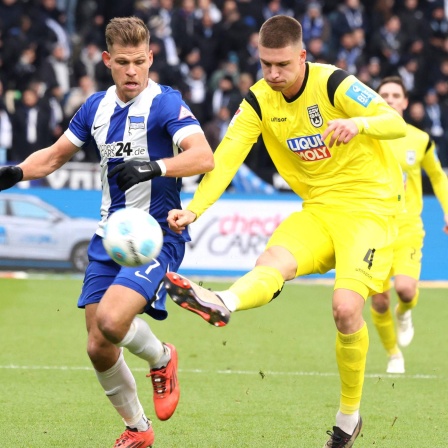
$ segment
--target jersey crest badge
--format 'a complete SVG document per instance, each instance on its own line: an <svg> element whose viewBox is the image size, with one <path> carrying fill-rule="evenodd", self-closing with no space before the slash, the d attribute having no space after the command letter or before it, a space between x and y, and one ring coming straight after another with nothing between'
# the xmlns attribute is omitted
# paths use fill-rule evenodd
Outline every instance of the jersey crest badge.
<svg viewBox="0 0 448 448"><path fill-rule="evenodd" d="M145 129L144 116L129 116L129 120L130 122L129 127L129 131L139 129Z"/></svg>
<svg viewBox="0 0 448 448"><path fill-rule="evenodd" d="M406 163L409 165L414 165L416 162L416 151L414 150L407 150L406 153Z"/></svg>
<svg viewBox="0 0 448 448"><path fill-rule="evenodd" d="M307 109L310 121L313 126L317 128L321 127L323 124L323 119L319 110L319 108L317 104L307 107Z"/></svg>
<svg viewBox="0 0 448 448"><path fill-rule="evenodd" d="M185 107L183 106L181 106L178 118L180 120L190 117L195 120L196 120L196 118L192 112Z"/></svg>

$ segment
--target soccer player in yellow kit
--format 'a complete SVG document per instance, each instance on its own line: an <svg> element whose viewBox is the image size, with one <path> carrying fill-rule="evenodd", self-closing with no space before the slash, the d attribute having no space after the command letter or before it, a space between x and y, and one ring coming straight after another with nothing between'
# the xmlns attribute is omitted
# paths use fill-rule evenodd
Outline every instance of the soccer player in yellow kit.
<svg viewBox="0 0 448 448"><path fill-rule="evenodd" d="M417 304L419 294L418 281L420 276L424 230L421 215L423 206L422 189L422 168L426 172L444 212L444 230L448 235L448 179L438 159L434 142L426 132L407 124L407 133L405 137L388 142L399 161L403 172L405 188L406 212L397 216L399 234L394 247L394 258L391 274L394 278L394 284L398 297L398 303L395 310L397 322L397 334L395 328L392 313L390 309L390 277L385 281L384 292L373 295L371 311L372 319L380 337L381 341L389 356L387 373L405 373L404 357L398 346L405 347L411 343L414 333L411 311ZM401 116L408 105L407 92L400 77L394 76L382 79L378 92Z"/></svg>
<svg viewBox="0 0 448 448"><path fill-rule="evenodd" d="M306 62L306 52L303 48L301 24L292 17L277 15L267 20L260 29L259 54L264 78L256 83L242 102L215 154L215 168L203 178L187 210L171 210L167 218L171 228L178 233L198 217L221 196L260 134L278 171L295 193L303 199L303 209L287 217L273 233L263 254L257 259L255 268L234 283L229 290L216 293L201 287L175 273L168 273L164 280L167 290L175 302L217 326L226 325L232 311L248 309L267 304L281 292L284 282L310 273L324 273L335 267L336 275L332 305L337 330L336 355L341 382L340 404L336 420L325 447L351 447L363 424L359 413L369 339L362 313L366 298L381 290L392 265L392 245L397 233L394 217L402 207L403 184L400 167L392 152L380 141L405 136L406 125L402 118L377 94L354 77L334 66Z"/></svg>

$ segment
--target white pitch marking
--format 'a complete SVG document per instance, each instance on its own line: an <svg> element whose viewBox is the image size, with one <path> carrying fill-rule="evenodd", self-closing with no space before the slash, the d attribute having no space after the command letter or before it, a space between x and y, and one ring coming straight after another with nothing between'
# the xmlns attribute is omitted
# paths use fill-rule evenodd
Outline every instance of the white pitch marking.
<svg viewBox="0 0 448 448"><path fill-rule="evenodd" d="M50 370L73 371L93 371L93 368L88 366L32 366L12 365L0 365L0 369L21 370ZM263 371L263 375L284 376L300 376L333 377L339 376L339 374L335 372L320 372L312 371L308 372L304 371L289 372L273 371ZM417 379L442 379L442 376L423 374L402 374L373 373L365 375L365 378L394 378ZM179 369L178 371L182 373L187 373L210 374L214 373L218 374L235 375L259 375L260 372L255 371L235 370L221 370L211 371L200 369ZM149 369L139 368L130 368L134 371L145 372Z"/></svg>

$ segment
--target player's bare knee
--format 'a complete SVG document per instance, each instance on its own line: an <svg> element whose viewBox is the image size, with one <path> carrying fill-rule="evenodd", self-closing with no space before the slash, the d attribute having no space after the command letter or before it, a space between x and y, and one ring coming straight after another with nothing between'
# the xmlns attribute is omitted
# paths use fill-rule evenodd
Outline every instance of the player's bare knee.
<svg viewBox="0 0 448 448"><path fill-rule="evenodd" d="M272 246L263 252L258 258L256 262L256 266L268 266L276 269L280 272L283 277L285 281L294 279L296 277L297 267L297 263L295 259L291 253L282 247L278 246Z"/></svg>
<svg viewBox="0 0 448 448"><path fill-rule="evenodd" d="M372 296L372 306L375 311L381 314L385 313L389 308L390 304L390 300L388 294L382 293L378 294L376 294Z"/></svg>
<svg viewBox="0 0 448 448"><path fill-rule="evenodd" d="M102 365L108 358L108 353L109 351L104 343L96 339L89 338L87 346L87 353L94 367L98 369L97 366Z"/></svg>
<svg viewBox="0 0 448 448"><path fill-rule="evenodd" d="M339 331L345 334L348 334L354 332L353 327L358 326L359 316L356 307L352 306L352 304L348 302L341 302L333 306L333 315L336 326Z"/></svg>
<svg viewBox="0 0 448 448"><path fill-rule="evenodd" d="M400 299L404 302L410 302L415 296L417 292L417 287L412 284L406 284L404 283L396 286L396 291Z"/></svg>
<svg viewBox="0 0 448 448"><path fill-rule="evenodd" d="M126 334L128 329L123 328L123 324L119 318L115 318L111 315L106 314L102 314L97 317L97 323L98 327L105 339L106 339L114 344L118 344L122 340Z"/></svg>

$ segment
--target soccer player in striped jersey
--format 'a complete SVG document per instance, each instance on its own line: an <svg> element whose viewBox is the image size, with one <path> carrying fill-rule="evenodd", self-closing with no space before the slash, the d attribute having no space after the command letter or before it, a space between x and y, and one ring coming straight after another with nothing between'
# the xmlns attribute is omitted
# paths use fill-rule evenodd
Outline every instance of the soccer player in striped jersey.
<svg viewBox="0 0 448 448"><path fill-rule="evenodd" d="M399 234L394 246L394 257L391 274L394 278L394 286L399 299L395 311L398 329L396 333L390 305L390 277L385 281L384 292L372 295L371 309L372 319L389 357L387 368L387 373L405 373L404 357L399 347L407 347L412 341L414 334L411 311L417 304L419 293L418 284L421 268L423 240L425 234L421 215L423 207L422 186L422 169L428 175L435 194L441 204L444 214L444 232L448 234L448 179L438 159L435 143L427 133L407 123L407 133L405 137L388 142L399 161L403 172L406 210L398 216ZM408 105L408 95L401 78L397 76L383 78L377 92L402 116Z"/></svg>
<svg viewBox="0 0 448 448"><path fill-rule="evenodd" d="M35 152L17 166L0 168L0 191L8 188L23 180L37 179L49 175L70 160L75 153L89 141L93 141L100 159L102 188L101 221L88 249L90 262L87 268L78 306L84 308L88 333L88 355L94 367L96 375L108 398L124 421L125 430L115 443L115 447L148 447L153 445L154 433L151 422L146 416L137 394L135 379L125 361L123 348L146 361L153 388L153 400L157 417L162 420L168 420L176 409L180 392L177 376L177 354L174 346L160 341L152 332L147 322L136 315L144 313L159 321L168 317L165 307L166 293L163 281L165 272L178 269L184 255L185 243L190 239L187 229L177 234L169 229L166 220L169 209L180 208L181 178L210 171L214 165L213 154L200 126L178 91L151 81L148 72L154 58L149 46L149 30L140 19L133 17L111 19L105 30L107 50L103 52L103 62L111 71L114 83L108 90L93 94L76 113L63 136L51 146ZM103 228L109 216L115 211L124 207L140 208L151 214L160 224L164 232L164 242L160 254L149 264L133 268L120 266L110 259L102 244Z"/></svg>
<svg viewBox="0 0 448 448"><path fill-rule="evenodd" d="M267 20L260 29L259 50L263 78L252 87L236 113L224 138L215 152L215 169L205 175L186 210L171 210L168 219L171 227L178 232L201 215L223 193L260 134L279 173L295 193L303 199L303 209L285 219L273 233L264 252L257 260L255 268L238 280L226 291L214 293L174 273L167 273L166 286L173 300L187 309L197 313L211 323L220 326L228 322L231 312L265 305L280 294L285 281L313 273L324 273L335 267L336 275L332 305L337 332L336 341L336 356L341 382L339 407L336 422L324 446L334 448L351 447L361 430L362 422L359 412L369 340L367 328L362 313L366 298L374 293L381 292L392 263L392 245L397 233L394 217L402 207L403 184L400 167L391 150L381 141L405 136L406 123L381 97L354 77L334 66L307 62L300 23L292 17L278 15ZM297 445L301 445L299 433Z"/></svg>

